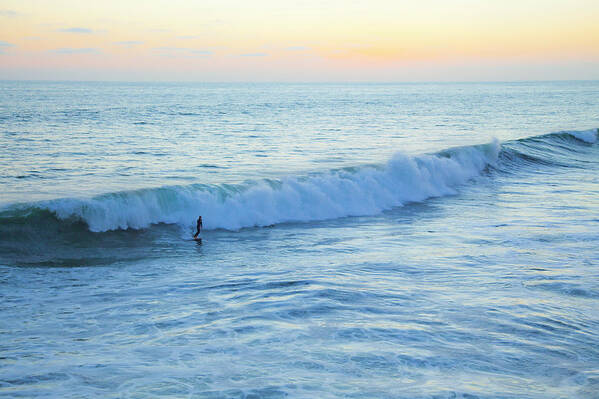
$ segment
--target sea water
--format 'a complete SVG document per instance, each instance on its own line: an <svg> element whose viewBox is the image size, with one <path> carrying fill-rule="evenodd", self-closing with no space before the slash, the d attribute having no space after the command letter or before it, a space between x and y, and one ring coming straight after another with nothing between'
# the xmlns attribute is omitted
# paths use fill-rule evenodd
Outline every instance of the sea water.
<svg viewBox="0 0 599 399"><path fill-rule="evenodd" d="M349 398L599 398L599 119L599 82L439 83L405 84L212 84L64 82L0 82L0 397L112 398ZM203 244L191 240L198 215L204 216Z"/></svg>

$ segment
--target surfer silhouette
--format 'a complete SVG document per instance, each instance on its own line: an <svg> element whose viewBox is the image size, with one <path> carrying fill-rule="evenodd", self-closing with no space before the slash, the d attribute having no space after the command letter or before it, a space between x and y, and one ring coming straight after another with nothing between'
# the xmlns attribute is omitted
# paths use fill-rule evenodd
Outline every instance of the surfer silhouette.
<svg viewBox="0 0 599 399"><path fill-rule="evenodd" d="M196 239L201 232L202 226L202 216L199 216L198 220L197 218L197 231L193 237Z"/></svg>

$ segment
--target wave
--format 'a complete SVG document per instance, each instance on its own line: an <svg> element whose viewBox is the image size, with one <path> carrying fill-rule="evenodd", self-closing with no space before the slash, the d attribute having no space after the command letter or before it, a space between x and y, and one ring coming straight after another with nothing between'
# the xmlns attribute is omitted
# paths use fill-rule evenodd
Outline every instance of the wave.
<svg viewBox="0 0 599 399"><path fill-rule="evenodd" d="M93 233L119 229L141 229L157 223L192 225L199 214L204 215L206 229L220 228L234 230L246 227L265 226L287 222L301 222L330 219L348 216L371 215L408 202L422 201L427 198L457 193L456 187L477 176L489 165L496 161L500 147L497 142L484 145L448 150L442 154L411 157L400 154L395 155L386 165L348 168L300 177L288 177L278 180L249 181L242 184L202 185L180 186L112 193L88 199L61 199L43 202L10 211L14 216L39 215L36 211L45 210L54 214L58 219L66 221L83 221Z"/></svg>
<svg viewBox="0 0 599 399"><path fill-rule="evenodd" d="M198 215L203 215L205 228L235 230L247 227L267 226L288 222L304 222L374 214L412 202L422 201L430 198L456 194L459 187L491 170L506 171L516 166L525 166L531 163L558 166L568 166L568 155L554 156L559 151L575 151L579 145L591 145L597 141L597 129L587 131L562 132L507 142L502 145L497 141L486 144L449 149L438 153L415 156L397 154L385 164L341 169L303 176L291 176L276 180L267 179L236 184L178 186L111 193L86 199L82 198L59 199L35 203L12 205L0 211L1 237L9 233L10 226L39 225L41 221L47 226L50 218L61 226L69 225L79 230L84 226L91 232L103 232L116 230L141 229L157 224L176 224L191 229Z"/></svg>
<svg viewBox="0 0 599 399"><path fill-rule="evenodd" d="M589 144L592 144L597 142L599 134L599 129L588 129L590 130L580 131L574 131L562 133L562 135L564 134L568 136L571 136L577 139L585 142Z"/></svg>
<svg viewBox="0 0 599 399"><path fill-rule="evenodd" d="M595 159L595 155L587 156L584 148L591 147L598 141L598 129L589 130L560 132L526 138L503 143L497 168L500 172L510 173L527 168L532 171L537 171L539 166L573 168L584 168L588 166L588 161Z"/></svg>

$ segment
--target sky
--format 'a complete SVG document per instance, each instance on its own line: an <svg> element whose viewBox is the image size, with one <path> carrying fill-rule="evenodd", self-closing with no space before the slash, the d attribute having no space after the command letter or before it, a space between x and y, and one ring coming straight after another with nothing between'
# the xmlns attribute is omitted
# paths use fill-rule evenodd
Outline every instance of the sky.
<svg viewBox="0 0 599 399"><path fill-rule="evenodd" d="M200 0L0 0L0 79L62 80L254 82L271 81L311 82L332 81L494 81L599 79L599 1L595 0L327 0Z"/></svg>

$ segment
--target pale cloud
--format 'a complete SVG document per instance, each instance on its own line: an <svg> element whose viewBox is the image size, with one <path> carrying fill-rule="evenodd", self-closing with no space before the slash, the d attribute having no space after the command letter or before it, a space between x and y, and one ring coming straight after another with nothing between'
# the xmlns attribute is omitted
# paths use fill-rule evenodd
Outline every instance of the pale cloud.
<svg viewBox="0 0 599 399"><path fill-rule="evenodd" d="M178 36L175 38L180 39L198 39L202 37L199 35L184 35L182 36Z"/></svg>
<svg viewBox="0 0 599 399"><path fill-rule="evenodd" d="M70 33L86 34L90 34L94 33L94 30L88 28L80 27L71 27L73 28L68 28L58 29L59 32Z"/></svg>
<svg viewBox="0 0 599 399"><path fill-rule="evenodd" d="M6 54L6 51L4 51L8 48L15 47L15 45L14 44L3 41L0 41L0 54Z"/></svg>
<svg viewBox="0 0 599 399"><path fill-rule="evenodd" d="M0 10L0 16L9 17L15 17L21 14L13 10L9 10L5 9L4 10Z"/></svg>
<svg viewBox="0 0 599 399"><path fill-rule="evenodd" d="M101 53L101 51L95 48L57 48L59 49L49 50L49 51L53 53L62 54L97 54Z"/></svg>
<svg viewBox="0 0 599 399"><path fill-rule="evenodd" d="M114 44L122 46L127 46L129 47L143 44L145 42L141 41L116 41L118 42L114 42Z"/></svg>
<svg viewBox="0 0 599 399"><path fill-rule="evenodd" d="M310 49L309 47L301 46L289 46L291 47L287 47L283 50L290 51L305 51Z"/></svg>
<svg viewBox="0 0 599 399"><path fill-rule="evenodd" d="M202 50L190 48L182 47L170 47L167 46L163 47L158 47L151 49L161 53L160 55L165 56L173 56L177 55L188 56L196 56L205 57L209 56L213 54L213 52L209 50Z"/></svg>
<svg viewBox="0 0 599 399"><path fill-rule="evenodd" d="M240 56L245 57L261 57L268 56L268 54L266 53L261 52L258 52L254 53L248 53L240 54Z"/></svg>
<svg viewBox="0 0 599 399"><path fill-rule="evenodd" d="M151 50L169 52L176 52L189 51L189 49L188 48L178 47L167 46L164 46L160 47L156 47Z"/></svg>

